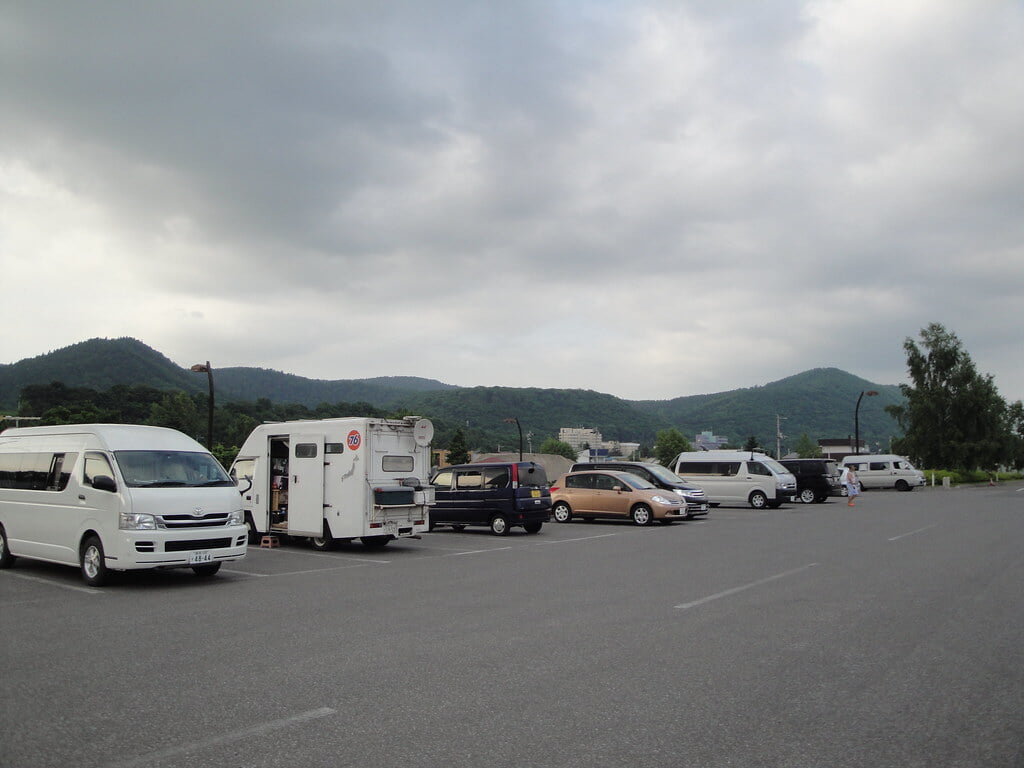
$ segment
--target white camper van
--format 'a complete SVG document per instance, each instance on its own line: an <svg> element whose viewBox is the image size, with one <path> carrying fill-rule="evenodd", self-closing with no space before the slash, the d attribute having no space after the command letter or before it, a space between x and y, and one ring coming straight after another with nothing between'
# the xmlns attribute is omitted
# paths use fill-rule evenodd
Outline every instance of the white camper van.
<svg viewBox="0 0 1024 768"><path fill-rule="evenodd" d="M749 504L752 508L778 507L795 496L797 491L796 477L778 462L765 454L748 451L719 450L687 452L681 453L675 461L674 470L676 474L699 485L714 503L734 503Z"/></svg>
<svg viewBox="0 0 1024 768"><path fill-rule="evenodd" d="M433 426L430 420L411 416L400 420L358 417L274 423L258 426L244 442L230 472L241 494L245 517L253 543L263 535L282 535L309 539L317 550L331 549L335 541L359 538L366 547L383 546L396 537L413 537L429 530L429 508L434 502L434 491L428 483Z"/></svg>
<svg viewBox="0 0 1024 768"><path fill-rule="evenodd" d="M223 563L241 558L246 554L246 534L238 492L219 462L199 443L176 430L138 425L91 424L8 429L0 434L0 567L9 567L17 556L79 566L84 580L93 587L103 584L110 570L190 567L200 576L214 575Z"/></svg>
<svg viewBox="0 0 1024 768"><path fill-rule="evenodd" d="M915 468L907 458L890 454L858 454L846 456L841 465L853 468L861 487L865 489L880 488L894 488L901 491L912 491L915 487L924 486L926 482L923 472Z"/></svg>

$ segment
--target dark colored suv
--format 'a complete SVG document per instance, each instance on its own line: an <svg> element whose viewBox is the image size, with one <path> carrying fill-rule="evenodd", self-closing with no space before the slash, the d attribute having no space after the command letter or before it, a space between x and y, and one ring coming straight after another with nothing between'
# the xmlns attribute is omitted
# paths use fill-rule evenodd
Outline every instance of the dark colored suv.
<svg viewBox="0 0 1024 768"><path fill-rule="evenodd" d="M570 471L602 470L634 473L659 488L673 492L682 497L686 503L684 519L691 519L697 515L708 515L709 501L703 489L684 480L670 470L661 465L643 462L613 461L574 463Z"/></svg>
<svg viewBox="0 0 1024 768"><path fill-rule="evenodd" d="M840 496L844 494L840 481L840 475L837 462L833 460L808 458L809 459L781 459L780 463L793 474L797 482L797 492L796 499L804 503L823 502L830 496Z"/></svg>
<svg viewBox="0 0 1024 768"><path fill-rule="evenodd" d="M435 503L430 512L430 528L440 525L451 525L456 531L468 526L488 526L495 535L506 535L511 527L522 526L527 533L538 533L550 515L551 499L549 485L544 468L535 462L506 462L457 465L439 468L429 480L435 491Z"/></svg>

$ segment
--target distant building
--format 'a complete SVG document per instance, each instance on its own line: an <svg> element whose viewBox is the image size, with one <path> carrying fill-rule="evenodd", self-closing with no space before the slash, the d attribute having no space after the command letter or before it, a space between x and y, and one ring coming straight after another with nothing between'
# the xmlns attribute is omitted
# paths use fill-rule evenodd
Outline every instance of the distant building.
<svg viewBox="0 0 1024 768"><path fill-rule="evenodd" d="M601 445L603 441L602 434L593 429L589 428L560 428L558 440L568 444L578 451L585 445L596 447Z"/></svg>
<svg viewBox="0 0 1024 768"><path fill-rule="evenodd" d="M844 439L819 439L818 444L821 449L824 458L836 459L840 460L849 455L857 453L871 453L870 448L865 440L860 440L860 450L858 451L855 446L855 441L849 438Z"/></svg>
<svg viewBox="0 0 1024 768"><path fill-rule="evenodd" d="M705 431L695 435L694 446L694 450L718 450L730 442L727 436L715 435L710 431Z"/></svg>

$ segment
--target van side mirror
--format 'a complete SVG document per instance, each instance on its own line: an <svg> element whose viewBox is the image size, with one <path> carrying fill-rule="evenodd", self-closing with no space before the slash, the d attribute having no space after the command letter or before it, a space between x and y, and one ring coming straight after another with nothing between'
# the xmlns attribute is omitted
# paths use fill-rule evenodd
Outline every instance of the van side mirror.
<svg viewBox="0 0 1024 768"><path fill-rule="evenodd" d="M103 475L97 475L92 480L92 487L95 489L110 492L117 492L117 487L116 483L112 477Z"/></svg>

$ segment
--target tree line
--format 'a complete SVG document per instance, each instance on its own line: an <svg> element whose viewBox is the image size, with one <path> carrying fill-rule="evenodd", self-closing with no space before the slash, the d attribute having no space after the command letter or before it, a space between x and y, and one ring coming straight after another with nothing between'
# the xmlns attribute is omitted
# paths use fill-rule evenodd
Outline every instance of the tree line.
<svg viewBox="0 0 1024 768"><path fill-rule="evenodd" d="M922 329L919 342L908 337L904 344L911 383L899 385L905 402L885 408L904 432L892 441L893 451L927 468L969 471L1024 467L1024 407L1020 401L1009 403L1000 396L991 375L981 375L956 335L935 322ZM70 387L55 380L49 384L24 386L20 394L19 414L41 416L40 424L101 423L134 423L171 427L207 443L208 394L154 388L147 385L116 385L102 391L84 387ZM251 431L260 423L353 416L400 419L409 410L389 411L365 402L323 403L312 408L296 403L278 404L264 398L255 401L218 403L214 411L211 453L228 464ZM511 431L507 437L431 416L437 428L434 446L452 448L458 457L468 457L470 446L494 445L496 435L504 447L514 443ZM653 457L667 466L680 451L690 450L690 443L677 428L657 430L653 444L641 446L641 457ZM575 459L573 448L555 438L538 436L539 452L560 454ZM803 433L797 443L798 454L813 457L818 451L816 443ZM529 424L530 401L517 402ZM749 437L744 447L752 450L759 445L756 437ZM478 397L484 401L494 393L482 390ZM478 416L482 422L486 410L482 402ZM542 401L545 393L538 389L537 395Z"/></svg>

